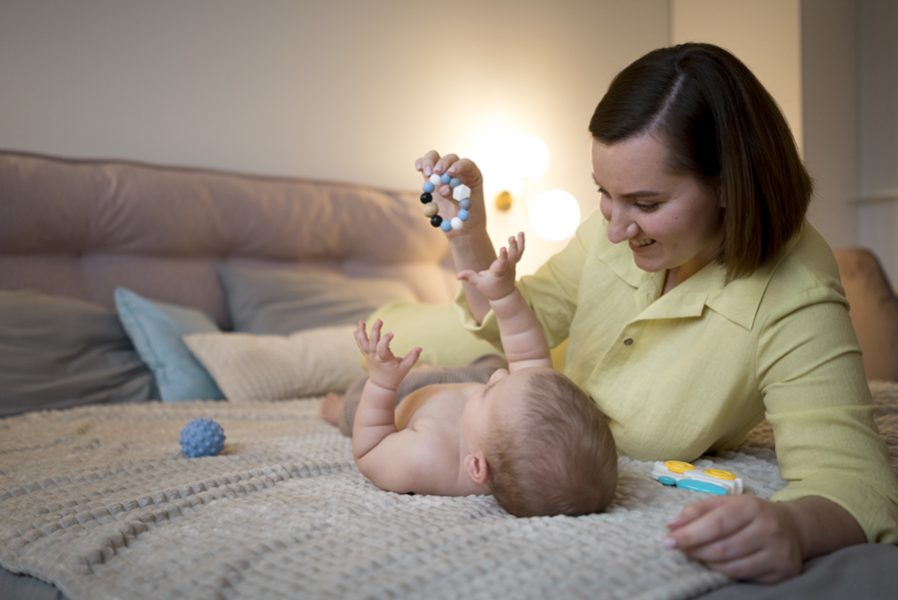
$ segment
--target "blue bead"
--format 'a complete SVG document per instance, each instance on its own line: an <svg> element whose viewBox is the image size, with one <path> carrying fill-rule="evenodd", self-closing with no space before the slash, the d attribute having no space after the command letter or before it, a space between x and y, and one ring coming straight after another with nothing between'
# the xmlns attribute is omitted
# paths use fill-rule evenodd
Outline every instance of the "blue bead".
<svg viewBox="0 0 898 600"><path fill-rule="evenodd" d="M441 230L445 232L449 232L452 228L450 220L446 219L448 220L443 220L440 226Z"/></svg>
<svg viewBox="0 0 898 600"><path fill-rule="evenodd" d="M433 183L429 181L425 181L422 187L423 192L430 193L434 191L435 187Z"/></svg>
<svg viewBox="0 0 898 600"><path fill-rule="evenodd" d="M454 188L461 184L461 180L457 177L453 177L449 182L450 187Z"/></svg>
<svg viewBox="0 0 898 600"><path fill-rule="evenodd" d="M451 180L451 176L447 173L443 173L440 178L442 184L449 184Z"/></svg>
<svg viewBox="0 0 898 600"><path fill-rule="evenodd" d="M468 210L470 209L471 203L470 199L462 199L459 203L459 207L464 210Z"/></svg>
<svg viewBox="0 0 898 600"><path fill-rule="evenodd" d="M469 218L469 212L466 210L462 209L457 213L457 217L462 221L467 221Z"/></svg>

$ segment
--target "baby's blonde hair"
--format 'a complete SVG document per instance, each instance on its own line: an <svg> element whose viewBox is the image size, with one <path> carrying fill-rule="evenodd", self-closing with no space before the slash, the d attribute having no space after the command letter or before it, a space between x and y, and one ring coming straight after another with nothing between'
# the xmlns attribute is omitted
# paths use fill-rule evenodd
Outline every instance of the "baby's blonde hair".
<svg viewBox="0 0 898 600"><path fill-rule="evenodd" d="M486 458L490 468L490 488L498 503L507 511L517 516L578 515L599 512L605 509L614 496L617 480L617 454L614 441L605 417L590 397L567 377L556 371L548 369L531 376L520 402L514 402L503 417L494 420L495 425L485 444Z"/></svg>

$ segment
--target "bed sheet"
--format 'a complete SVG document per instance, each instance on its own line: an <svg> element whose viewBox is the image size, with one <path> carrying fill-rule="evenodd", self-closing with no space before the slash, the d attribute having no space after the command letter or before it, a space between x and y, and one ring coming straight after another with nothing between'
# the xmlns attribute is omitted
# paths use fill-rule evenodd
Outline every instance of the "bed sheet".
<svg viewBox="0 0 898 600"><path fill-rule="evenodd" d="M693 492L663 487L650 477L651 463L620 458L620 489L607 513L582 517L514 518L503 512L488 495L459 498L391 494L374 488L354 467L349 440L318 418L318 399L244 405L215 402L97 406L27 414L0 421L0 567L51 582L70 600L115 598L440 597L518 597L689 598L711 593L771 594L785 588L734 583L662 545L666 522L697 497ZM743 449L711 458L718 466L740 473L749 491L765 498L782 486L767 431L760 429ZM228 440L222 455L188 460L179 454L178 432L192 417L213 417L223 425ZM809 564L807 584L826 590L834 564L876 565L893 560L895 548L864 545ZM898 384L876 382L870 386L881 405L878 423L898 465ZM873 582L894 591L895 569L883 569Z"/></svg>

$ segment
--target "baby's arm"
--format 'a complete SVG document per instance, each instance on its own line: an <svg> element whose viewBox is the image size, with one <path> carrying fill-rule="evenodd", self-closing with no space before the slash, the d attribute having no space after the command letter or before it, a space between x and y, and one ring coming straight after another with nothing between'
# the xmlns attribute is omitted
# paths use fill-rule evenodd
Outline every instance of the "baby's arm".
<svg viewBox="0 0 898 600"><path fill-rule="evenodd" d="M353 454L359 471L381 489L399 492L426 492L434 471L428 463L432 456L431 449L433 441L425 435L409 429L397 430L395 423L395 411L397 388L417 361L421 352L421 347L412 348L402 359L394 356L390 348L393 333L381 334L383 323L378 319L372 327L370 338L365 330L365 322L360 322L355 332L356 343L367 361L368 374L354 418L352 440Z"/></svg>
<svg viewBox="0 0 898 600"><path fill-rule="evenodd" d="M524 235L521 231L516 237L509 237L508 246L500 249L499 254L488 270L478 272L466 270L459 273L457 277L471 284L488 299L497 319L502 343L510 371L518 370L529 367L551 367L550 350L543 330L534 313L515 285L515 267L523 254L525 243Z"/></svg>
<svg viewBox="0 0 898 600"><path fill-rule="evenodd" d="M358 347L366 359L368 368L368 378L364 386L354 420L353 431L353 454L357 461L362 459L386 437L397 432L395 421L396 392L399 385L420 356L421 348L415 347L401 359L394 356L389 346L393 333L381 334L383 323L378 319L372 327L370 338L366 332L364 320L359 323L354 335Z"/></svg>

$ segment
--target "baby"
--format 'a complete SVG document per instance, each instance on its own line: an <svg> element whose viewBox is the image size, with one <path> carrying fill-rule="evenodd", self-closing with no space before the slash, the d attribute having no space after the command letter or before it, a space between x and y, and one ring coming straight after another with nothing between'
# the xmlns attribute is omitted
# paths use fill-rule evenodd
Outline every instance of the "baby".
<svg viewBox="0 0 898 600"><path fill-rule="evenodd" d="M471 284L488 299L497 319L509 369L482 362L460 372L455 382L423 385L401 397L397 392L421 354L421 348L413 348L402 358L394 356L390 348L392 333L382 334L382 321L375 321L369 335L362 321L355 332L356 343L367 360L368 374L353 416L351 395L328 394L322 406L322 417L336 425L351 423L353 454L360 472L380 488L394 492L447 495L492 494L503 508L516 516L575 515L599 512L611 502L617 482L617 456L613 438L602 413L588 395L564 375L552 370L547 340L533 312L515 286L515 267L524 250L524 233L520 233L503 249L487 271L462 271L457 277ZM433 369L439 375L451 371Z"/></svg>

